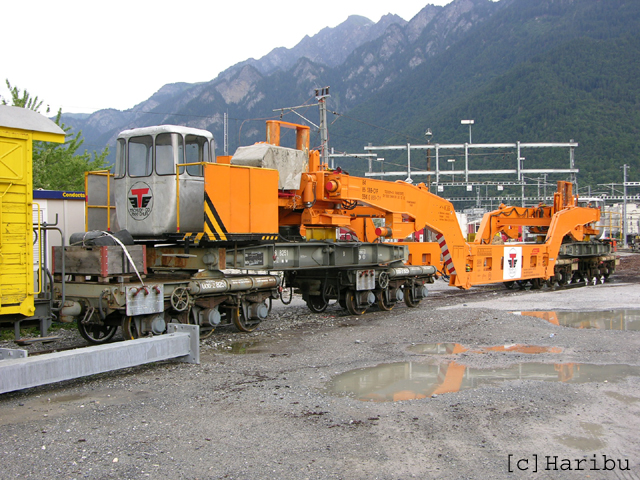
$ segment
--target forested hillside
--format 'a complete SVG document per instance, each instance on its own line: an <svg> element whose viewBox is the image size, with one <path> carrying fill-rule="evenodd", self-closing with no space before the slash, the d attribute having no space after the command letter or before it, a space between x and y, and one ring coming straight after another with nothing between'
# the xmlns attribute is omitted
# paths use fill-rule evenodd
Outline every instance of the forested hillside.
<svg viewBox="0 0 640 480"><path fill-rule="evenodd" d="M550 0L533 2L517 0L468 35L465 39L349 113L352 118L369 119L391 131L406 133L404 137L354 122L336 125L332 136L343 135L347 150L372 140L375 144L423 143L426 127L434 131L433 142L446 143L464 142L468 137L467 127L460 124L460 119L474 119L473 142L551 141L564 142L574 139L580 144L576 156L582 185L622 180L619 166L626 163L639 168L640 142L640 29L640 2L583 0L579 2ZM500 166L497 159L491 167ZM563 159L561 168L567 168Z"/></svg>

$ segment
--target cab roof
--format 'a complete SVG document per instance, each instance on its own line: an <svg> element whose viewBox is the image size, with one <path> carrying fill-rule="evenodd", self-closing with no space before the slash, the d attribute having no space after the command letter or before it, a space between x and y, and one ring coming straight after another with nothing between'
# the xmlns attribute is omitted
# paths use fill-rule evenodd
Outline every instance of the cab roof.
<svg viewBox="0 0 640 480"><path fill-rule="evenodd" d="M213 139L213 135L209 131L190 127L174 125L160 125L158 126L143 127L122 131L118 136L118 138L129 138L146 135L156 135L162 133L179 133L185 135L195 135L204 136L209 139Z"/></svg>

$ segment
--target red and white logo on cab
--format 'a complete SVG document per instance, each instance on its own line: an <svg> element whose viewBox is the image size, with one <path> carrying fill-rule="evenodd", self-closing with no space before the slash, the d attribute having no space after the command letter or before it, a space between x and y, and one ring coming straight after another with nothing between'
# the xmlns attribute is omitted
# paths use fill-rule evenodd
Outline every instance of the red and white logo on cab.
<svg viewBox="0 0 640 480"><path fill-rule="evenodd" d="M131 217L135 220L144 220L150 215L153 207L153 195L149 185L143 182L138 182L131 186L128 196L129 205L128 210Z"/></svg>

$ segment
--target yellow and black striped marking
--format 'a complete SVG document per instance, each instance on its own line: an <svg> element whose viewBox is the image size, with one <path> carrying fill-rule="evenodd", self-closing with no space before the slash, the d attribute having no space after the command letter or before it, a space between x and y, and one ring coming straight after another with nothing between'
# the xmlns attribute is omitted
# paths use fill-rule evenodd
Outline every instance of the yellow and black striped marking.
<svg viewBox="0 0 640 480"><path fill-rule="evenodd" d="M204 232L201 232L197 233L186 233L182 239L182 241L194 244L194 245L198 245L202 242L200 241L205 241L205 242L209 240L209 236L205 233Z"/></svg>
<svg viewBox="0 0 640 480"><path fill-rule="evenodd" d="M206 234L213 240L227 240L227 230L223 223L210 198L205 191L205 206L204 210L205 214L205 222L204 229Z"/></svg>
<svg viewBox="0 0 640 480"><path fill-rule="evenodd" d="M196 233L191 232L179 236L178 240L192 246L197 247L206 248L214 245L218 247L226 246L230 246L237 243L244 244L252 244L266 242L270 243L278 241L280 237L278 234L257 233L253 234L242 233L238 234L231 234L227 233L223 241L217 236L212 237L203 232Z"/></svg>

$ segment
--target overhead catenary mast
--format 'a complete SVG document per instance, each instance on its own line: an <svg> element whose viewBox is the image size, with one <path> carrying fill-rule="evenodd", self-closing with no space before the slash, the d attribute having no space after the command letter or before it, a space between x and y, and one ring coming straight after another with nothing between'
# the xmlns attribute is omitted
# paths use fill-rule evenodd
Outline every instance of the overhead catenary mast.
<svg viewBox="0 0 640 480"><path fill-rule="evenodd" d="M228 112L224 112L223 123L223 153L226 157L228 154Z"/></svg>
<svg viewBox="0 0 640 480"><path fill-rule="evenodd" d="M314 90L320 111L320 125L319 129L321 141L320 154L321 162L328 165L329 161L328 131L326 113L326 98L330 97L329 92L329 86Z"/></svg>

